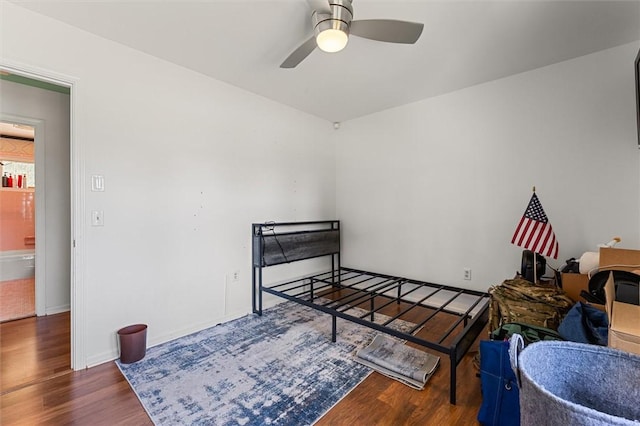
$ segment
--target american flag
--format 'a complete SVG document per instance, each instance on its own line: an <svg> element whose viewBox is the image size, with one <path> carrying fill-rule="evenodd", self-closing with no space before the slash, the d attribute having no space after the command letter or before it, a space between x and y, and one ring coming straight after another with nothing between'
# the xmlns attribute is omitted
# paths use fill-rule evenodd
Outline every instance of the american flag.
<svg viewBox="0 0 640 426"><path fill-rule="evenodd" d="M532 196L524 215L520 221L512 238L511 243L547 257L552 257L557 260L558 252L558 243L552 228L535 192Z"/></svg>

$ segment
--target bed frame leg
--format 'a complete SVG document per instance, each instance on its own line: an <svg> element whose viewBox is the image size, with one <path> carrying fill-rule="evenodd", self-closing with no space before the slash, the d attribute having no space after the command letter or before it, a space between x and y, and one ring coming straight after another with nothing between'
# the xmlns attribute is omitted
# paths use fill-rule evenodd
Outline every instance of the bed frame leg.
<svg viewBox="0 0 640 426"><path fill-rule="evenodd" d="M374 298L372 298L370 304L371 311L370 320L372 322L374 322L374 313L375 307Z"/></svg>
<svg viewBox="0 0 640 426"><path fill-rule="evenodd" d="M450 355L450 405L456 405L456 382L457 384L456 373L457 365L455 352L451 352Z"/></svg>
<svg viewBox="0 0 640 426"><path fill-rule="evenodd" d="M333 315L332 318L332 342L334 343L336 342L337 326L337 319L335 315Z"/></svg>

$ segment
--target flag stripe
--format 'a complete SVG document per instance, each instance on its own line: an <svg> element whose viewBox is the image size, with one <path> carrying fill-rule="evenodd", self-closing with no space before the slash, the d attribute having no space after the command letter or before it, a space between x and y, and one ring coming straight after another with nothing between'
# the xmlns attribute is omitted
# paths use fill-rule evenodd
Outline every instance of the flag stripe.
<svg viewBox="0 0 640 426"><path fill-rule="evenodd" d="M549 249L547 251L549 254L549 256L554 256L552 257L557 258L557 252L558 246L557 242L555 238L555 234L552 234L552 238L549 245Z"/></svg>
<svg viewBox="0 0 640 426"><path fill-rule="evenodd" d="M546 253L546 252L548 248L547 243L549 239L550 232L550 227L548 226L544 226L543 233L542 231L541 236L539 239L537 243L534 247L534 251L538 252L539 253Z"/></svg>
<svg viewBox="0 0 640 426"><path fill-rule="evenodd" d="M525 220L525 217L523 216L520 221L512 238L511 242L512 244L515 242L516 238L519 234L520 228L521 230L522 225Z"/></svg>
<svg viewBox="0 0 640 426"><path fill-rule="evenodd" d="M527 237L532 221L531 220L527 218L523 229L522 229L520 238L517 245L522 246L524 241L525 237Z"/></svg>
<svg viewBox="0 0 640 426"><path fill-rule="evenodd" d="M542 240L540 245L542 251L546 247L552 232L551 226L547 224L545 227L545 234L543 239Z"/></svg>
<svg viewBox="0 0 640 426"><path fill-rule="evenodd" d="M539 237L539 230L541 223L537 221L532 221L533 225L533 227L524 246L529 247L535 246L537 244Z"/></svg>

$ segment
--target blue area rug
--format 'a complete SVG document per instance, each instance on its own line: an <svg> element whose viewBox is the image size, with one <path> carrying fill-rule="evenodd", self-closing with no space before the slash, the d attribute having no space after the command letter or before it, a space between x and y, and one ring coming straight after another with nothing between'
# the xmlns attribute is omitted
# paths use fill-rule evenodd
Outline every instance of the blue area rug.
<svg viewBox="0 0 640 426"><path fill-rule="evenodd" d="M263 312L263 316L249 315L149 349L144 359L133 364L117 364L156 425L195 424L206 425L310 425L314 423L371 373L371 369L354 361L354 353L368 344L377 332L338 318L338 338L336 343L331 343L331 316L292 302L285 302ZM400 327L411 327L407 322Z"/></svg>

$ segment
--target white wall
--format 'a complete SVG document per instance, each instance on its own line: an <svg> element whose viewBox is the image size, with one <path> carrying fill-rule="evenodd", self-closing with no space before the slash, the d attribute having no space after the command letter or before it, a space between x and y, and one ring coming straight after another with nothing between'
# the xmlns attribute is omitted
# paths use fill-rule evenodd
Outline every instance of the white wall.
<svg viewBox="0 0 640 426"><path fill-rule="evenodd" d="M22 9L2 1L2 60L74 77L74 143L79 156L81 219L78 253L84 262L77 294L83 301L80 311L85 359L76 368L114 358L117 354L115 331L126 324L147 322L151 345L247 312L250 306L250 223L268 220L305 220L334 218L337 210L342 223L345 265L482 289L513 275L518 268L521 250L508 242L535 186L560 242L561 259L577 255L618 234L627 248L640 246L639 157L635 125L632 63L638 45L628 45L348 122L336 133L329 123ZM106 192L90 192L90 176L105 175ZM91 210L104 210L105 227L90 227ZM226 286L225 275L240 270L240 283ZM473 268L473 281L462 281L462 267Z"/></svg>
<svg viewBox="0 0 640 426"><path fill-rule="evenodd" d="M81 165L79 202L84 205L77 251L85 262L80 277L81 287L75 292L84 302L77 313L83 326L85 362L78 361L77 369L117 357L116 330L126 325L141 322L149 325L148 341L152 345L250 311L251 249L251 223L272 220L306 220L335 217L335 168L334 147L330 139L334 131L329 123L166 62L94 36L3 1L1 23L4 61L73 77L77 82L74 89L74 141ZM90 192L90 177L96 173L105 176L105 192ZM93 210L104 211L104 227L90 227L90 215ZM240 270L240 282L226 286L226 275Z"/></svg>
<svg viewBox="0 0 640 426"><path fill-rule="evenodd" d="M619 247L640 248L640 166L636 127L633 62L640 46L634 43L343 123L337 137L337 207L343 233L343 264L351 266L483 290L514 275L519 268L522 249L509 243L513 232L526 207L534 185L560 243L560 259L548 262L557 267L617 235L623 239ZM472 281L463 281L463 267L472 267Z"/></svg>
<svg viewBox="0 0 640 426"><path fill-rule="evenodd" d="M38 259L37 267L38 281L43 275L46 289L43 300L38 300L37 304L44 307L44 313L51 314L69 310L70 306L70 195L69 150L70 102L69 95L6 81L0 81L0 113L27 119L42 120L44 135L44 145L35 149L45 149L44 163L36 166L45 172L36 183L37 198L36 203L37 216L43 218L45 236L37 235L38 243L45 242L44 250L36 249L38 253L44 253L44 259ZM43 199L46 216L39 216L42 206L37 203ZM40 191L44 192L44 198L40 197ZM38 269L44 265L44 270Z"/></svg>

